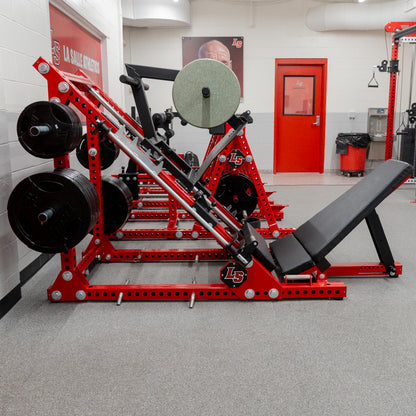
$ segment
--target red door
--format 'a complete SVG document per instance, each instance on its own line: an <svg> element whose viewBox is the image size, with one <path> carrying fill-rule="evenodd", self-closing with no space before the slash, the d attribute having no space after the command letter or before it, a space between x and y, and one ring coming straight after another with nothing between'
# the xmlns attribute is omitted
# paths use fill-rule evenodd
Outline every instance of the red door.
<svg viewBox="0 0 416 416"><path fill-rule="evenodd" d="M326 77L327 59L276 59L275 102L274 156L274 172L318 172L323 173L324 163L325 135Z"/></svg>

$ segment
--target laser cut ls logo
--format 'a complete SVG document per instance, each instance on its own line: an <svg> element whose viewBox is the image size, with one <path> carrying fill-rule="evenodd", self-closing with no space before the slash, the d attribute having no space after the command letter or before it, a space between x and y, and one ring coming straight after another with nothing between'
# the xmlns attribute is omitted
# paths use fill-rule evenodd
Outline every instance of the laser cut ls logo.
<svg viewBox="0 0 416 416"><path fill-rule="evenodd" d="M242 165L245 161L245 160L244 156L242 152L238 150L233 150L228 154L227 159L227 161L229 165L233 168L237 168Z"/></svg>
<svg viewBox="0 0 416 416"><path fill-rule="evenodd" d="M240 263L234 262L230 262L222 268L220 273L221 279L225 284L231 288L236 288L241 286L247 279L247 271Z"/></svg>

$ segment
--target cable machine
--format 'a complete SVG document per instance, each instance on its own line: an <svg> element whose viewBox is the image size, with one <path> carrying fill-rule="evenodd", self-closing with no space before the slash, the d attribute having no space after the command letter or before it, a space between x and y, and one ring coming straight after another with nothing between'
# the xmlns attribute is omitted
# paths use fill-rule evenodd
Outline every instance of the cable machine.
<svg viewBox="0 0 416 416"><path fill-rule="evenodd" d="M400 142L397 149L397 153L396 157L408 163L412 166L412 175L413 179L415 175L416 159L416 149L415 145L416 129L416 101L414 104L412 95L413 89L414 70L416 55L415 47L416 41L416 22L390 22L385 27L386 32L393 33L392 42L391 58L389 66L387 60L383 61L378 67L381 72L390 72L390 78L386 142L385 160L391 159L393 155L393 144L395 129L395 112L400 114L400 124L397 128L396 134L400 137ZM411 44L412 48L411 64L410 68L408 105L403 115L402 108L397 109L396 96L397 98L397 79L399 72L399 47L405 44ZM403 83L403 76L400 82Z"/></svg>

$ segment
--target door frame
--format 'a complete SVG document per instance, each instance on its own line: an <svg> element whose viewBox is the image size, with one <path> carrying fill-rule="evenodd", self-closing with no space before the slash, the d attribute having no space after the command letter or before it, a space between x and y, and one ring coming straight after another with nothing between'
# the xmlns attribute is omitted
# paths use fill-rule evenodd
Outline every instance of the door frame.
<svg viewBox="0 0 416 416"><path fill-rule="evenodd" d="M327 58L286 58L280 59L275 59L275 88L274 111L274 142L273 165L273 174L277 173L276 159L277 143L277 106L279 97L278 96L278 76L277 76L279 67L290 66L306 66L310 65L321 66L322 70L322 85L320 93L321 95L321 106L320 113L321 119L320 123L321 127L320 134L320 144L319 155L320 159L319 164L319 172L324 173L325 143L326 119L326 104L327 82ZM319 112L319 109L315 110Z"/></svg>

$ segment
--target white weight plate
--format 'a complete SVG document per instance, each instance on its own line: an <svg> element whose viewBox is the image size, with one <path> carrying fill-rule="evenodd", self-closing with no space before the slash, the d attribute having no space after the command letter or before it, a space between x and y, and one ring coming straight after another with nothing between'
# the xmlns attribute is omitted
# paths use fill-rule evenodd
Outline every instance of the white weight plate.
<svg viewBox="0 0 416 416"><path fill-rule="evenodd" d="M208 128L214 127L222 124L231 118L237 109L240 102L240 86L237 78L233 71L224 64L218 61L210 59L198 59L186 65L177 75L173 85L172 95L174 104L180 116L190 124L197 127ZM209 88L209 97L205 98L202 93L203 88Z"/></svg>

